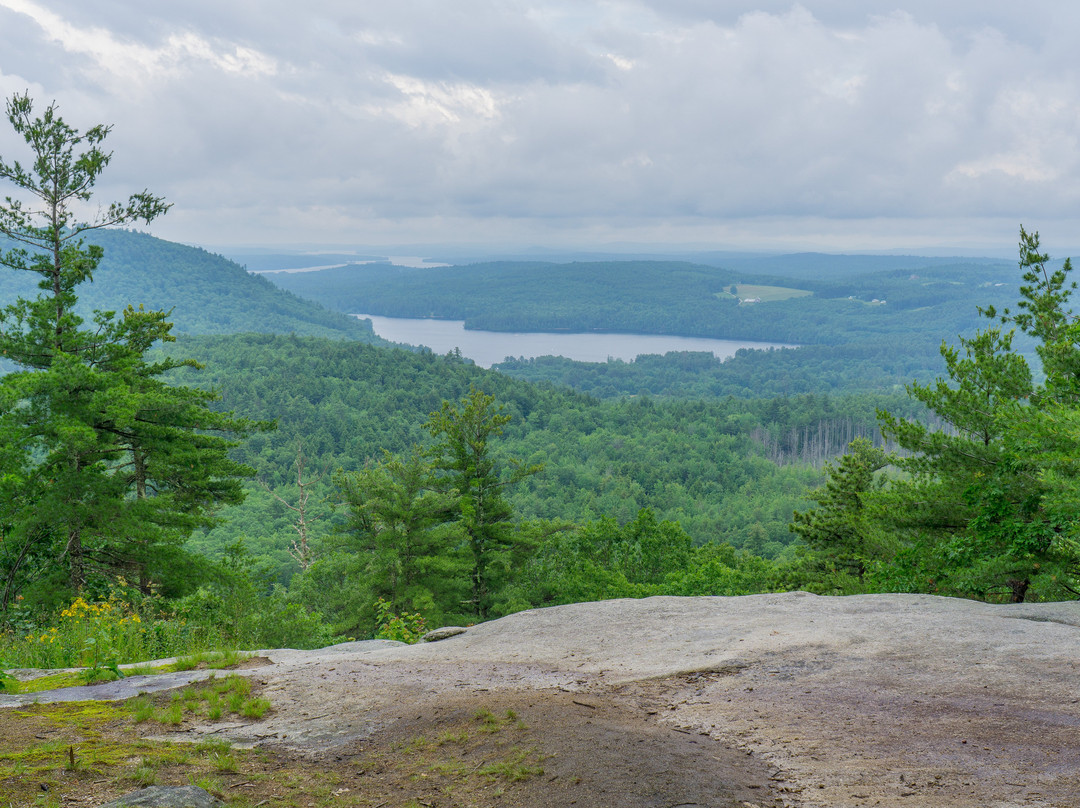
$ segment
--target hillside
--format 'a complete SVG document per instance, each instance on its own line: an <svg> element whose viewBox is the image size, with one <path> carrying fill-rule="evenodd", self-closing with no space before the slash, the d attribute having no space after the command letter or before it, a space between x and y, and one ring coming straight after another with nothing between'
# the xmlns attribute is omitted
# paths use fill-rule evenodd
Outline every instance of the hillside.
<svg viewBox="0 0 1080 808"><path fill-rule="evenodd" d="M625 524L642 508L653 507L660 518L677 520L698 543L719 538L772 556L792 540L787 526L805 488L818 482L818 471L802 466L777 467L771 460L817 462L841 450L855 434L874 435L876 407L907 413L913 411L904 396L837 399L809 396L770 400L656 401L642 399L602 402L566 389L533 385L450 357L313 338L260 335L189 337L178 344L181 353L198 357L206 368L177 374L181 382L211 387L222 394L221 406L253 418L277 418L277 431L253 436L235 451L286 499L296 494L291 466L301 444L313 471L326 466L354 471L386 450L400 452L430 439L421 425L443 400L457 401L474 385L495 396L513 417L498 452L545 464L545 473L529 479L511 498L525 517L583 520L609 514ZM225 511L226 525L192 539L195 547L215 553L243 534L254 551L272 558L282 571L294 568L284 549L295 534L291 515L259 486L254 486L245 505ZM328 479L318 493L329 494Z"/></svg>
<svg viewBox="0 0 1080 808"><path fill-rule="evenodd" d="M753 275L691 263L630 261L559 264L535 262L500 262L436 269L405 269L387 265L349 266L302 273L276 273L271 279L277 285L341 311L399 317L430 317L464 320L467 328L501 331L613 331L829 345L898 338L920 344L950 337L979 323L973 300L1001 306L1016 297L1015 268L1007 264L951 264L889 270L822 279ZM742 302L729 291L739 284L767 284L811 294L755 303Z"/></svg>
<svg viewBox="0 0 1080 808"><path fill-rule="evenodd" d="M222 334L244 332L293 333L380 343L365 323L284 291L225 258L198 248L161 240L145 234L123 230L101 230L86 239L103 247L104 257L92 282L80 287L80 310L86 314L93 310L120 310L127 304L171 311L176 334ZM0 306L12 301L17 295L32 296L37 293L30 278L7 271L0 273Z"/></svg>

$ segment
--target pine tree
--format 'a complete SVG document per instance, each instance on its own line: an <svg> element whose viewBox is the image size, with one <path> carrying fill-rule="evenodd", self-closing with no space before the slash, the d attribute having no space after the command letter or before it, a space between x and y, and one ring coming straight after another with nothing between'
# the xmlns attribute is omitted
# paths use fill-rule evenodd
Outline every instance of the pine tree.
<svg viewBox="0 0 1080 808"><path fill-rule="evenodd" d="M946 424L946 429L934 429L879 412L884 434L913 454L901 462L911 479L894 485L893 525L928 547L935 556L940 580L952 591L985 598L1004 592L1011 601L1024 601L1033 589L1043 596L1075 591L1080 565L1077 479L1080 471L1080 330L1069 308L1071 262L1051 273L1046 267L1049 257L1039 252L1038 234L1021 229L1020 250L1024 281L1017 313L981 310L984 315L1005 325L1014 325L1038 341L1036 348L1046 379L1037 385L1026 360L1013 349L1013 332L992 326L960 341L961 350L942 345L948 377L928 386L913 384L907 389Z"/></svg>
<svg viewBox="0 0 1080 808"><path fill-rule="evenodd" d="M470 558L471 604L475 615L482 619L488 617L492 607L495 583L513 567L515 553L521 552L530 542L530 532L521 530L512 522L513 510L502 493L506 488L541 470L540 465L527 465L516 459L507 459L503 469L493 453L489 442L502 433L503 428L511 419L495 402L495 398L475 389L457 405L445 401L440 410L432 413L425 426L438 442L434 451L438 458L437 467L444 472L446 482L455 497L459 528L464 536Z"/></svg>
<svg viewBox="0 0 1080 808"><path fill-rule="evenodd" d="M355 584L370 589L370 602L380 597L389 603L394 612L421 613L434 620L460 612L463 571L462 556L454 546L457 536L451 523L454 511L450 496L437 489L434 466L421 447L415 446L407 455L399 456L386 453L382 461L354 473L339 473L335 478L341 498L347 509L345 526L346 548L360 560L362 581Z"/></svg>
<svg viewBox="0 0 1080 808"><path fill-rule="evenodd" d="M791 529L830 566L862 580L872 559L881 559L891 555L891 547L886 534L876 522L877 512L871 507L874 496L882 490L884 480L876 474L896 459L864 438L857 438L848 446L848 452L835 462L826 463L826 484L808 495L818 506L805 512L794 511Z"/></svg>
<svg viewBox="0 0 1080 808"><path fill-rule="evenodd" d="M91 282L102 256L102 248L84 241L88 231L140 221L148 223L168 210L167 203L145 191L103 208L90 221L79 218L78 212L89 207L93 187L112 156L101 148L110 128L98 125L81 133L65 123L52 104L37 118L29 95L16 95L7 103L7 118L34 155L30 167L0 159L0 176L15 185L15 195L0 206L0 234L9 242L0 254L0 267L38 277L38 296L20 299L0 312L0 355L20 368L0 379L0 442L4 447L2 477L10 497L0 558L6 607L15 592L37 580L57 598L64 588L80 592L92 584L105 586L116 575L133 575L146 588L152 579L181 570L175 561L182 539L196 526L206 524L215 505L241 499L240 478L250 470L228 459L226 434L255 426L209 409L212 393L167 385L163 374L182 365L197 366L192 360L150 359L151 348L173 341L167 313L128 306L122 313L95 312L90 324L75 312L80 284Z"/></svg>

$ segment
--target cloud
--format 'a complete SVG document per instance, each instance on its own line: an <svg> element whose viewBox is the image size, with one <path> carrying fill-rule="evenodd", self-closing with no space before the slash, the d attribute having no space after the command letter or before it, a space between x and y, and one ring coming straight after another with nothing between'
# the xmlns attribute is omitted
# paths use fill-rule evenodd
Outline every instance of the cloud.
<svg viewBox="0 0 1080 808"><path fill-rule="evenodd" d="M626 1L400 0L394 3L266 1L255 15L247 3L196 1L147 7L129 2L0 0L0 89L28 88L45 101L56 98L70 123L115 123L109 197L147 186L176 203L161 231L171 237L216 243L321 239L360 243L391 236L405 240L588 239L626 236L762 238L772 226L814 242L813 229L836 237L860 232L939 239L957 226L984 233L978 222L1066 220L1079 214L1077 142L1080 87L1062 22L1080 14L1057 3L903 3L780 2ZM0 154L15 147L0 133Z"/></svg>

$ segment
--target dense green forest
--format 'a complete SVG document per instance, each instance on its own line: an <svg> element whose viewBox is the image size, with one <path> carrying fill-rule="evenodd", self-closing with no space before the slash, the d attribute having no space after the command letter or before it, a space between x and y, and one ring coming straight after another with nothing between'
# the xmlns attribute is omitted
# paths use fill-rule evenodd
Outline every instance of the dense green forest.
<svg viewBox="0 0 1080 808"><path fill-rule="evenodd" d="M285 292L221 257L117 228L163 215L169 205L145 191L102 209L98 220L80 223L70 211L108 164L101 127L80 137L51 113L34 119L29 97L15 96L8 118L39 156L30 172L0 160L0 174L45 203L40 214L0 205L1 351L10 368L0 380L0 664L115 666L120 656L149 658L207 646L319 645L351 635L414 639L425 624L484 620L521 609L580 600L657 594L730 595L801 588L824 593L915 591L1012 601L1080 596L1080 325L1071 310L1071 263L1051 264L1034 235L1021 230L1021 279L991 263L966 266L930 262L866 275L835 272L796 281L684 263L522 264L402 271L384 266L293 275L318 283L381 277L383 300L425 315L462 316L493 327L623 328L805 342L800 350L746 351L722 364L702 354L678 354L591 366L544 358L485 371L462 357L379 345L362 323ZM740 286L750 286L765 302L739 302Z"/></svg>
<svg viewBox="0 0 1080 808"><path fill-rule="evenodd" d="M796 278L679 262L602 262L580 263L502 262L423 270L378 265L341 267L313 272L273 275L273 281L295 293L343 311L405 317L432 317L464 320L467 328L494 330L597 331L668 334L799 344L802 349L764 354L747 351L724 363L685 355L594 365L547 357L502 363L499 369L523 379L564 384L604 397L647 391L655 395L755 397L849 391L897 392L914 379L928 380L941 371L940 343L979 327L976 304L1003 306L1017 296L1016 270L1004 263L987 260L959 263L940 260L833 256L842 270L825 271L826 256L791 256L736 264L770 270L791 269ZM739 285L752 289L765 285L778 291L802 291L803 296L749 303L738 295ZM1031 341L1021 337L1017 346L1031 352ZM819 277L807 277L807 266L822 270Z"/></svg>
<svg viewBox="0 0 1080 808"><path fill-rule="evenodd" d="M435 269L407 269L386 265L350 266L311 272L274 274L273 283L342 311L405 317L434 317L464 320L467 328L494 330L573 331L597 330L834 345L871 337L909 338L913 335L946 334L977 326L972 300L1001 306L1016 297L1015 271L1006 264L941 265L917 270L899 269L828 280L793 280L771 276L753 276L720 268L677 262L495 263ZM742 303L729 292L733 284L767 284L811 291L813 296L753 304Z"/></svg>
<svg viewBox="0 0 1080 808"><path fill-rule="evenodd" d="M203 249L161 240L143 233L122 229L101 229L85 233L86 244L99 246L104 253L90 280L80 286L76 311L88 318L93 310L121 310L127 305L167 311L177 333L220 334L250 331L307 334L381 343L363 322L313 304L281 289L260 276L250 274L239 265ZM34 295L34 281L27 273L0 272L0 306L12 303L17 297ZM0 250L7 250L15 245L0 238Z"/></svg>
<svg viewBox="0 0 1080 808"><path fill-rule="evenodd" d="M579 521L611 515L623 523L647 506L663 519L678 520L697 543L721 539L774 557L793 539L786 526L807 485L815 483L821 463L843 450L852 438L876 434L876 408L887 406L902 412L916 411L905 396L797 396L766 399L664 400L636 397L604 402L557 386L528 384L457 358L310 338L250 336L185 338L178 344L183 353L199 356L205 369L176 371L179 381L209 385L220 392L222 406L254 418L276 418L277 431L250 437L234 455L255 468L283 499L295 498L292 465L301 446L310 470L328 467L355 471L385 450L400 452L425 439L421 424L445 400L458 400L473 386L494 395L512 416L499 451L545 465L545 472L525 481L509 499L523 517ZM251 548L288 568L286 549L294 534L289 511L260 485L253 485L246 504L227 511L225 525L196 540L196 546L221 548L243 534ZM332 493L328 479L316 488L323 497Z"/></svg>

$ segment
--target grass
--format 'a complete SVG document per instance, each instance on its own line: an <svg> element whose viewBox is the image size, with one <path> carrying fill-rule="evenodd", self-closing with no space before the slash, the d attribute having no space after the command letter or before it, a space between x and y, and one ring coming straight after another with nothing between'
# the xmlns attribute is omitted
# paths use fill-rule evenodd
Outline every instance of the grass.
<svg viewBox="0 0 1080 808"><path fill-rule="evenodd" d="M764 285L739 284L736 288L738 298L744 300L757 298L762 302L772 302L809 296L813 294L811 291L794 288Z"/></svg>
<svg viewBox="0 0 1080 808"><path fill-rule="evenodd" d="M480 768L478 773L490 781L501 780L509 782L521 782L544 774L544 770L540 763L540 757L535 748L523 749L515 747L504 760ZM530 762L531 757L536 762Z"/></svg>
<svg viewBox="0 0 1080 808"><path fill-rule="evenodd" d="M144 696L130 700L127 709L137 723L152 721L172 726L179 726L187 716L204 716L211 721L222 720L229 712L248 719L261 719L272 707L271 701L262 697L251 697L252 685L249 679L233 674L221 680L212 675L202 683L173 692L167 705L159 706L153 699Z"/></svg>
<svg viewBox="0 0 1080 808"><path fill-rule="evenodd" d="M173 663L162 667L168 670L177 671L186 671L203 668L218 670L232 667L251 657L252 654L231 650L221 651L207 651L180 657Z"/></svg>
<svg viewBox="0 0 1080 808"><path fill-rule="evenodd" d="M261 805L330 808L448 804L486 806L512 804L515 789L544 776L544 755L538 750L519 713L511 709L484 709L461 715L427 733L368 750L359 760L321 766L304 759L279 757L270 751L237 748L213 734L191 744L147 739L144 721L157 721L170 710L182 724L197 711L202 723L216 704L223 712L232 695L241 695L250 712L270 707L246 678L233 675L213 678L167 695L143 696L124 703L78 702L34 705L0 712L0 806L46 804L37 798L64 793L84 804L99 804L148 785L195 784L225 799L232 808L254 808Z"/></svg>
<svg viewBox="0 0 1080 808"><path fill-rule="evenodd" d="M39 692L116 680L116 676L111 670L87 668L44 675L25 681L19 681L14 677L0 672L0 693L18 694ZM233 650L204 652L180 657L173 663L155 666L143 664L121 669L125 677L153 675L207 668L214 670L228 669L241 663L253 655Z"/></svg>

